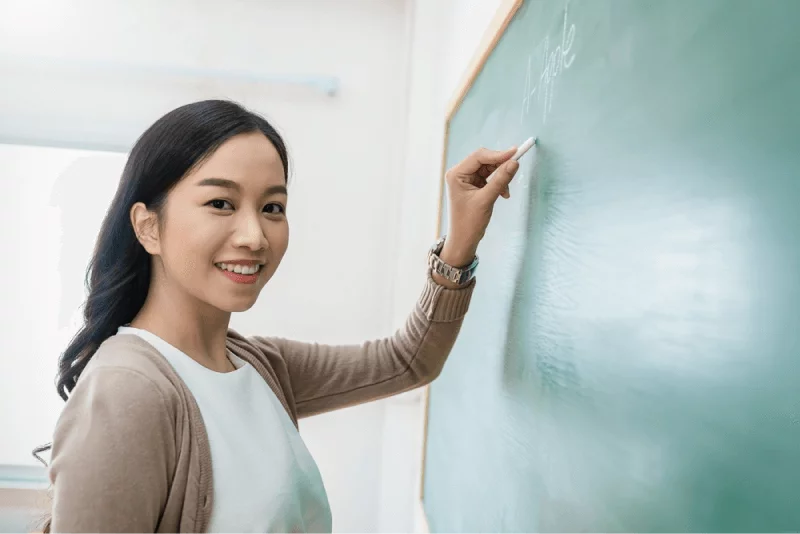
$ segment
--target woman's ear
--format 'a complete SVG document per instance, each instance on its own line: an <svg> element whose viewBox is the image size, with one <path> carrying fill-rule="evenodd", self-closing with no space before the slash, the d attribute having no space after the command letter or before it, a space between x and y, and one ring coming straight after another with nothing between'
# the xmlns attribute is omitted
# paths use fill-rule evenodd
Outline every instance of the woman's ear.
<svg viewBox="0 0 800 534"><path fill-rule="evenodd" d="M158 255L160 251L159 227L156 213L148 210L144 203L138 202L131 206L130 215L131 222L137 239L147 252L152 255Z"/></svg>

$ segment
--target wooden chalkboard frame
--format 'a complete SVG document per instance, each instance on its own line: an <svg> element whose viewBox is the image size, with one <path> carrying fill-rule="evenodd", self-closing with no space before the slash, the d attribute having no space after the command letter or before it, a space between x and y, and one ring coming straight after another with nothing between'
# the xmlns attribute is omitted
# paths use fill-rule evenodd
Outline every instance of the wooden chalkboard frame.
<svg viewBox="0 0 800 534"><path fill-rule="evenodd" d="M450 123L486 62L510 23L525 0L502 0L463 76L448 104L446 111L444 130L444 138L438 195L438 203L436 223L436 239L441 227L443 206L445 190L445 177L447 161L447 151ZM424 506L424 487L428 430L429 398L430 386L426 386L424 390L424 413L420 476L419 481L418 515L422 523L421 527L424 532L430 532L427 516Z"/></svg>

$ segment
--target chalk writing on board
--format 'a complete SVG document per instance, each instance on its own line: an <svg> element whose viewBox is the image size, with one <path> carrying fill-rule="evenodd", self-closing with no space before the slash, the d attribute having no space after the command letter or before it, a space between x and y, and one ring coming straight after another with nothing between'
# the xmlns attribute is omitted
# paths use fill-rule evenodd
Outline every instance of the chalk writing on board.
<svg viewBox="0 0 800 534"><path fill-rule="evenodd" d="M534 96L537 103L541 105L543 125L547 121L547 116L552 107L555 91L555 82L562 71L570 68L575 59L575 54L571 52L575 39L576 27L574 23L568 26L568 5L564 11L563 23L561 33L561 43L550 51L551 44L549 35L535 49L541 51L542 65L538 80L534 79L532 62L534 54L528 55L528 61L522 105L521 123L529 113Z"/></svg>

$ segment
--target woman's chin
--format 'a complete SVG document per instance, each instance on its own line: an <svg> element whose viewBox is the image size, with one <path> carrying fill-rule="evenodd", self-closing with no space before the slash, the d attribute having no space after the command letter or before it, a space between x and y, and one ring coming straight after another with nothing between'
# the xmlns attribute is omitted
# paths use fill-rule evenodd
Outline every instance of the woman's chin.
<svg viewBox="0 0 800 534"><path fill-rule="evenodd" d="M231 313L248 311L253 306L257 300L258 294L254 294L252 295L231 295L226 298L219 298L209 302L212 306L224 312Z"/></svg>
<svg viewBox="0 0 800 534"><path fill-rule="evenodd" d="M223 309L227 312L233 313L246 311L253 307L257 299L253 298L248 300L240 299L226 303L225 307Z"/></svg>

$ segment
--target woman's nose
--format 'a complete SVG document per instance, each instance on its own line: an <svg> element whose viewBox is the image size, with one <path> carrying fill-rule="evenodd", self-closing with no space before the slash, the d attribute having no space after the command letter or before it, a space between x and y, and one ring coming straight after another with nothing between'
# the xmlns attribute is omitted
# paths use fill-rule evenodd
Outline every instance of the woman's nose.
<svg viewBox="0 0 800 534"><path fill-rule="evenodd" d="M265 234L261 226L259 218L251 215L242 217L237 228L233 244L237 247L243 247L255 251L267 248L268 244Z"/></svg>

